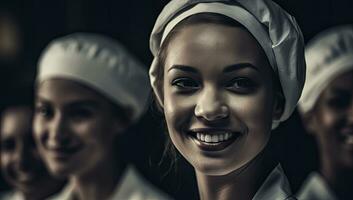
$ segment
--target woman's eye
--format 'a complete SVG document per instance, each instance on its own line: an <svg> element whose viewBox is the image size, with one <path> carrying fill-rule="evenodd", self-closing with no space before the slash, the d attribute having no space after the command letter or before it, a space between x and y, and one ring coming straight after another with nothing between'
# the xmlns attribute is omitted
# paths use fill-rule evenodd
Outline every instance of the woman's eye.
<svg viewBox="0 0 353 200"><path fill-rule="evenodd" d="M334 109L343 109L347 108L350 104L350 100L351 100L349 96L337 96L339 97L334 97L329 99L327 103L328 103L328 106Z"/></svg>
<svg viewBox="0 0 353 200"><path fill-rule="evenodd" d="M92 111L88 109L73 109L70 113L70 117L74 119L75 120L79 120L91 118L93 115L93 111Z"/></svg>
<svg viewBox="0 0 353 200"><path fill-rule="evenodd" d="M46 118L48 118L52 116L53 114L53 113L52 109L47 106L37 106L35 109L35 113Z"/></svg>
<svg viewBox="0 0 353 200"><path fill-rule="evenodd" d="M7 152L12 151L15 149L16 144L14 139L4 139L1 143L1 149L3 152Z"/></svg>
<svg viewBox="0 0 353 200"><path fill-rule="evenodd" d="M226 84L226 88L233 91L242 92L250 92L254 90L256 88L257 84L252 80L248 78L239 77L234 79L233 79Z"/></svg>
<svg viewBox="0 0 353 200"><path fill-rule="evenodd" d="M172 81L172 85L178 87L178 89L187 90L194 90L199 89L200 86L198 82L190 78L180 78L176 79Z"/></svg>

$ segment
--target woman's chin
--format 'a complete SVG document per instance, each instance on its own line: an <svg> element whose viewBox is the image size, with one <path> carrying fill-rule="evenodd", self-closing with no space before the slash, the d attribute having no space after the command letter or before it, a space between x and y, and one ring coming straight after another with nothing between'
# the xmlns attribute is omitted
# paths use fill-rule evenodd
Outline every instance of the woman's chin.
<svg viewBox="0 0 353 200"><path fill-rule="evenodd" d="M50 163L52 164L48 164L48 170L49 170L51 175L58 178L65 178L69 176L74 173L75 170L71 167L70 166L56 163Z"/></svg>
<svg viewBox="0 0 353 200"><path fill-rule="evenodd" d="M235 172L240 171L246 166L248 162L241 163L237 164L231 164L219 162L209 162L203 161L205 162L192 164L197 174L200 174L210 176L224 176Z"/></svg>

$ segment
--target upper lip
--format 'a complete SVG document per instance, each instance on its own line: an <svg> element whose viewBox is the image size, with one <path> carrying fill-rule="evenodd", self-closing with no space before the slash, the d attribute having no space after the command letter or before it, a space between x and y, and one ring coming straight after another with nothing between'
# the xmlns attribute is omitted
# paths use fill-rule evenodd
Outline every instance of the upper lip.
<svg viewBox="0 0 353 200"><path fill-rule="evenodd" d="M35 176L34 174L28 173L19 173L19 177L18 179L22 182L29 182L34 180Z"/></svg>
<svg viewBox="0 0 353 200"><path fill-rule="evenodd" d="M76 152L79 148L80 150L80 145L75 145L77 146L61 146L49 147L48 149L53 152L55 153L64 154L68 154Z"/></svg>
<svg viewBox="0 0 353 200"><path fill-rule="evenodd" d="M194 128L190 129L190 132L197 133L211 133L224 132L224 133L239 132L240 134L240 131L236 131L226 128L214 128L209 127L205 128Z"/></svg>

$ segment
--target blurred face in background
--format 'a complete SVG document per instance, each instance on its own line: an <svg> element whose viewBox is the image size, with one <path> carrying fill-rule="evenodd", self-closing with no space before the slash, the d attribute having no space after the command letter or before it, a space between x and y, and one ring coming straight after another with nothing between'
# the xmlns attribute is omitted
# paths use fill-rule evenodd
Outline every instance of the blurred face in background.
<svg viewBox="0 0 353 200"><path fill-rule="evenodd" d="M313 110L310 114L309 128L316 138L319 145L319 149L322 156L330 162L340 167L353 169L353 71L341 75L334 79L322 93L319 98Z"/></svg>
<svg viewBox="0 0 353 200"><path fill-rule="evenodd" d="M97 167L101 164L112 161L106 159L111 158L113 151L113 142L116 134L122 132L122 127L118 120L116 110L113 104L94 90L74 81L63 79L50 79L42 82L38 85L36 93L34 125L34 130L39 150L50 171L54 174L60 176L81 175L89 172Z"/></svg>
<svg viewBox="0 0 353 200"><path fill-rule="evenodd" d="M2 113L1 122L1 166L2 173L6 181L17 190L18 190L26 194L33 194L37 196L42 196L49 193L49 194L61 186L62 182L52 178L45 167L40 158L35 145L32 133L32 115L33 113L30 107L22 106L14 106L8 108Z"/></svg>

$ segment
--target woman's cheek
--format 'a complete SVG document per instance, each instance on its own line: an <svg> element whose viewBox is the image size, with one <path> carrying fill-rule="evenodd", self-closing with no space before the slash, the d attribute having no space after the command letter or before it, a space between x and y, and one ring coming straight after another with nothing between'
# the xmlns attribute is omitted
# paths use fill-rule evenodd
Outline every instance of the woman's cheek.
<svg viewBox="0 0 353 200"><path fill-rule="evenodd" d="M49 130L46 130L46 124L43 120L38 117L34 117L33 125L32 129L33 129L34 140L35 138L36 143L40 149L43 146L45 141L44 142L43 138L48 138L49 136Z"/></svg>
<svg viewBox="0 0 353 200"><path fill-rule="evenodd" d="M271 127L272 121L272 106L270 98L265 98L269 95L264 95L263 91L253 95L246 95L240 96L242 95L234 96L234 95L228 100L230 108L233 114L233 117L237 118L245 124L250 131L252 130L257 132L259 130L264 131Z"/></svg>
<svg viewBox="0 0 353 200"><path fill-rule="evenodd" d="M44 125L42 121L37 117L35 115L33 122L33 131L35 136L41 134L39 133L43 132L43 125Z"/></svg>
<svg viewBox="0 0 353 200"><path fill-rule="evenodd" d="M187 105L185 105L185 99L179 98L174 96L169 96L169 99L168 96L165 100L164 110L167 124L172 130L180 130L185 119L187 112Z"/></svg>

